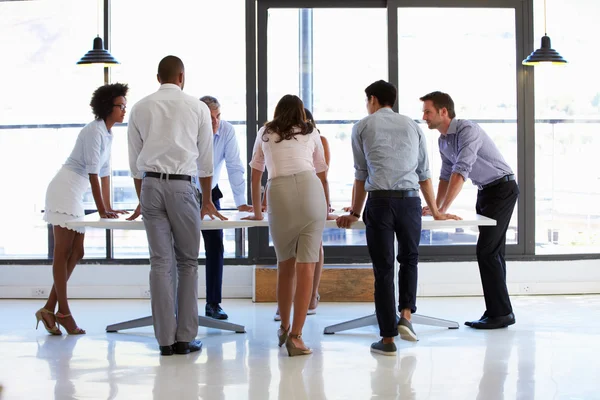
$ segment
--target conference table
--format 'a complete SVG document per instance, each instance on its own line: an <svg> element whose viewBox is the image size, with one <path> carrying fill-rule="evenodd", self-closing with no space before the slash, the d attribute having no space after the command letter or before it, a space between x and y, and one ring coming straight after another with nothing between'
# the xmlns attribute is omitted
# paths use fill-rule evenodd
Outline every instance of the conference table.
<svg viewBox="0 0 600 400"><path fill-rule="evenodd" d="M126 220L127 215L121 215L115 219L100 218L99 213L93 213L67 222L67 226L74 228L83 227L117 230L145 230L141 216L133 221ZM211 219L207 216L202 222L201 230L250 228L255 227L268 227L268 214L264 213L264 219L260 221L241 219L252 213L233 211L220 211L228 220ZM422 230L441 229L452 229L477 226L496 226L495 220L476 214L465 215L461 214L462 220L435 220L430 216L422 217ZM377 325L376 315L372 314L367 316L329 326L324 329L325 335L371 325ZM245 326L203 316L199 316L199 326L231 331L238 333L245 333ZM412 314L412 322L417 324L457 329L460 325L456 322L417 314ZM128 321L113 324L106 327L106 332L116 332L122 330L148 326L152 326L152 317L148 316ZM363 221L359 220L349 229L366 229ZM343 229L337 227L335 220L326 220L325 228L332 228ZM396 269L399 267L396 261ZM176 285L176 278L173 283Z"/></svg>

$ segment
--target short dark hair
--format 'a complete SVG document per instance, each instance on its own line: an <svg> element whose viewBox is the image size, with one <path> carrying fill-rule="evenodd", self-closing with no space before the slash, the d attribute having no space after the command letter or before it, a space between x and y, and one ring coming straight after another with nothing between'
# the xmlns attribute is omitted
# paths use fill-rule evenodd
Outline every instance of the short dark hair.
<svg viewBox="0 0 600 400"><path fill-rule="evenodd" d="M181 59L172 55L170 55L163 58L160 62L158 68L158 75L161 82L171 82L176 80L180 73L184 72L184 65Z"/></svg>
<svg viewBox="0 0 600 400"><path fill-rule="evenodd" d="M446 108L450 119L454 119L456 116L455 112L454 103L450 95L446 93L438 91L434 91L421 97L420 100L424 102L427 101L431 101L437 112L438 111L443 108Z"/></svg>
<svg viewBox="0 0 600 400"><path fill-rule="evenodd" d="M379 80L369 85L365 90L367 98L373 96L377 98L380 104L380 105L393 107L396 101L397 95L397 91L396 87L392 84L383 80Z"/></svg>
<svg viewBox="0 0 600 400"><path fill-rule="evenodd" d="M115 83L101 86L95 90L92 96L90 104L93 113L96 119L100 119L105 120L112 113L114 104L114 99L121 96L126 97L128 90L128 84Z"/></svg>

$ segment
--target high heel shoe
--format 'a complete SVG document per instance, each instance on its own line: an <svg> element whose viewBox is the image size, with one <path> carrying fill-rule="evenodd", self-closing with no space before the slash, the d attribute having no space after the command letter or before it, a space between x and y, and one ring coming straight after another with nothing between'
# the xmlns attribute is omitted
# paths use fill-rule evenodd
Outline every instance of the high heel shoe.
<svg viewBox="0 0 600 400"><path fill-rule="evenodd" d="M65 315L59 312L58 311L55 315L57 320L57 324L59 324L63 326L69 335L75 335L86 334L86 331L82 329L77 326L72 330L69 330L66 325L65 326L64 320L72 316L70 313Z"/></svg>
<svg viewBox="0 0 600 400"><path fill-rule="evenodd" d="M287 339L285 343L288 354L290 357L302 355L307 355L312 354L312 350L309 348L303 349L299 348L293 343L291 339L301 339L301 334L297 334L297 335L289 333Z"/></svg>
<svg viewBox="0 0 600 400"><path fill-rule="evenodd" d="M279 348L280 347L282 347L284 343L286 343L291 325L286 329L285 330L281 324L279 331L278 329Z"/></svg>
<svg viewBox="0 0 600 400"><path fill-rule="evenodd" d="M59 324L56 324L52 327L49 326L47 321L43 318L43 314L55 315L54 314L54 313L44 308L40 308L35 314L37 320L36 327L36 331L38 328L40 320L43 324L48 333L52 335L61 335L62 333L58 325Z"/></svg>

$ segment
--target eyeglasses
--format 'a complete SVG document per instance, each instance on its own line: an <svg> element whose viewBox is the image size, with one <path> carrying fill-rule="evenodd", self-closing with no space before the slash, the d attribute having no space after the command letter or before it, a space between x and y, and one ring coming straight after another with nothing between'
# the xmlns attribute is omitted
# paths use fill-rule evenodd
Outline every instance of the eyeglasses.
<svg viewBox="0 0 600 400"><path fill-rule="evenodd" d="M119 107L121 111L127 110L126 109L126 105L122 104L114 104L113 107Z"/></svg>

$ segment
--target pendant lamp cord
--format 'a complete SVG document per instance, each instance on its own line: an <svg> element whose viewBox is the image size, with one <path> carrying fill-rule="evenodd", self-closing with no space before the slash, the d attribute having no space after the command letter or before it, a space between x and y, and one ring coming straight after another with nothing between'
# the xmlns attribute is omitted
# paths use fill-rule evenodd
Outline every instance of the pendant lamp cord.
<svg viewBox="0 0 600 400"><path fill-rule="evenodd" d="M546 0L544 0L544 35L547 36L547 32L546 21L547 17L546 16Z"/></svg>
<svg viewBox="0 0 600 400"><path fill-rule="evenodd" d="M100 21L102 13L103 13L101 5L102 4L102 0L98 0L97 3L97 35L100 36Z"/></svg>

